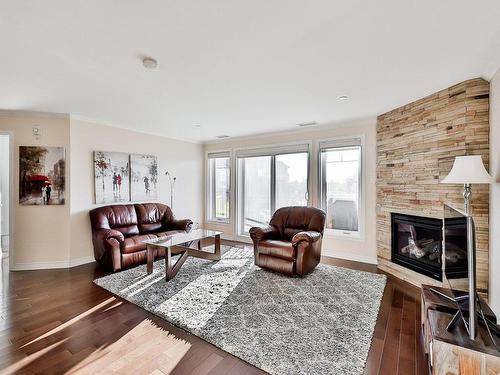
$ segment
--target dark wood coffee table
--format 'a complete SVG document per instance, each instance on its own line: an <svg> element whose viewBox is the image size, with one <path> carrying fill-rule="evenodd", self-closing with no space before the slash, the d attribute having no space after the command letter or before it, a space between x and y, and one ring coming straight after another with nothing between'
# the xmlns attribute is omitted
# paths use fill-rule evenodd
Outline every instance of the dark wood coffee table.
<svg viewBox="0 0 500 375"><path fill-rule="evenodd" d="M205 259L218 261L221 257L220 242L220 235L224 232L202 229L196 229L186 233L180 233L152 240L145 241L146 245L147 259L147 273L150 274L153 272L154 249L165 249L166 279L167 281L171 280L178 272L186 260L188 256ZM209 238L214 238L215 251L213 253L201 250L201 241ZM172 254L176 255L180 254L180 256L175 263L173 263ZM193 242L197 243L198 248L189 247Z"/></svg>

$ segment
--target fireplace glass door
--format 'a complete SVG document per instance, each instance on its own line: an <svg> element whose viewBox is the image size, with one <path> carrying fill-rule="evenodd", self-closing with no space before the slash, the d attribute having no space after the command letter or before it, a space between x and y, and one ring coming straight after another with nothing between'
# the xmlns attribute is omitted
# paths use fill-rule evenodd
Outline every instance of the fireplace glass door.
<svg viewBox="0 0 500 375"><path fill-rule="evenodd" d="M392 214L392 261L396 263L437 280L442 280L442 220L438 219L398 214Z"/></svg>

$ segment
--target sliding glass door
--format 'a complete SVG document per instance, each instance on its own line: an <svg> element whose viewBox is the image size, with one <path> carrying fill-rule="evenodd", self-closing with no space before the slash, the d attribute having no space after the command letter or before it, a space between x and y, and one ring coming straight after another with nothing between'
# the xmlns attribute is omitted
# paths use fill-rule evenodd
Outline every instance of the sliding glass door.
<svg viewBox="0 0 500 375"><path fill-rule="evenodd" d="M240 234L247 233L250 228L254 226L264 226L268 223L271 213L272 200L271 197L271 164L272 158L269 156L253 157L243 158L238 160L238 165L240 173L237 175L242 178L238 182L241 187L238 203L240 216L238 220L240 224Z"/></svg>
<svg viewBox="0 0 500 375"><path fill-rule="evenodd" d="M302 152L286 152L278 150L261 151L255 155L237 156L237 230L239 236L247 236L250 228L256 226L267 226L272 215L276 209L286 206L306 206L308 202L308 174L309 154L307 149Z"/></svg>
<svg viewBox="0 0 500 375"><path fill-rule="evenodd" d="M275 155L276 175L276 202L275 207L276 209L287 206L306 206L308 199L308 188L307 184L308 178L308 153L302 153Z"/></svg>

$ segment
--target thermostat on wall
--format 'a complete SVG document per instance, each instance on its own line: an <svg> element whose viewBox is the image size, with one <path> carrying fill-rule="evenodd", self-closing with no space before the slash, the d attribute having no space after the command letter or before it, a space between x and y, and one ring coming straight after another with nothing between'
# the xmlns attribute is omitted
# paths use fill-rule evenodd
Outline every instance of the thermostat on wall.
<svg viewBox="0 0 500 375"><path fill-rule="evenodd" d="M32 128L32 133L35 138L39 138L41 135L42 131L40 126L36 125L35 124Z"/></svg>

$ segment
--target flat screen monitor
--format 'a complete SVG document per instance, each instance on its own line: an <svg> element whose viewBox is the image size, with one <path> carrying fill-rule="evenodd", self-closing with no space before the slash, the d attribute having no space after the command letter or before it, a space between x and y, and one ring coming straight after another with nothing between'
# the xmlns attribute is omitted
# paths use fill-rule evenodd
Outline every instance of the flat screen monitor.
<svg viewBox="0 0 500 375"><path fill-rule="evenodd" d="M472 219L462 212L447 205L444 205L444 214L443 237L444 241L443 248L443 255L444 273L452 289L459 290L468 291L468 225L474 225ZM470 232L474 235L474 229Z"/></svg>
<svg viewBox="0 0 500 375"><path fill-rule="evenodd" d="M475 233L474 222L471 216L455 208L445 205L444 210L443 237L443 261L445 278L453 294L461 320L463 320L471 337L475 337L476 328L476 291L475 268ZM471 326L475 327L470 330Z"/></svg>

